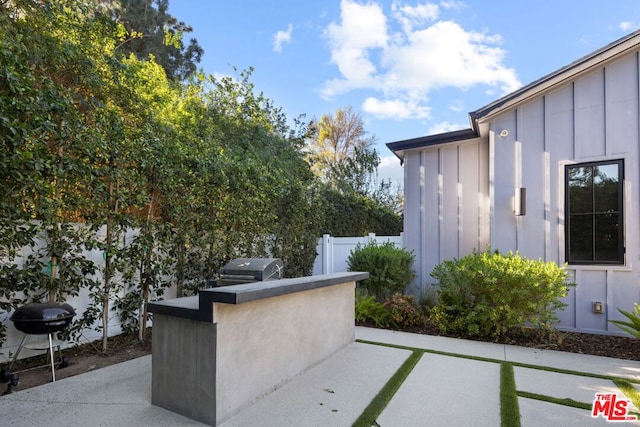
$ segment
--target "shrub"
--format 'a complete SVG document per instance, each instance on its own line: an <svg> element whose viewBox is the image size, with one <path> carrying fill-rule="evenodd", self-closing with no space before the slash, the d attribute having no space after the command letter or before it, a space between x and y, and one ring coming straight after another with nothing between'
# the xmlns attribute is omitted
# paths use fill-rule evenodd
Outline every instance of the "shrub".
<svg viewBox="0 0 640 427"><path fill-rule="evenodd" d="M559 300L566 296L571 285L568 281L569 276L565 269L554 263L525 259L511 252L505 255L487 250L483 252L475 252L462 258L444 262L435 267L431 275L439 282L439 301L431 313L431 321L443 332L453 333L472 338L487 338L498 339L511 328L531 324L544 328L552 328L557 320L554 312L567 306Z"/></svg>
<svg viewBox="0 0 640 427"><path fill-rule="evenodd" d="M375 300L375 296L371 296L364 298L358 298L356 302L355 311L355 319L359 322L365 322L369 321L373 322L376 326L384 328L393 324L393 320L389 311L380 303Z"/></svg>
<svg viewBox="0 0 640 427"><path fill-rule="evenodd" d="M618 308L619 312L629 319L629 321L616 320L612 320L608 321L619 327L619 328L637 338L640 338L640 306L638 303L634 303L634 312L629 312Z"/></svg>
<svg viewBox="0 0 640 427"><path fill-rule="evenodd" d="M370 273L369 279L357 282L358 288L375 297L377 301L382 303L396 293L402 293L404 289L414 278L415 274L412 268L414 258L413 254L401 248L396 248L392 242L386 242L378 246L374 240L368 244L363 246L359 244L350 254L347 262L350 271L365 271Z"/></svg>
<svg viewBox="0 0 640 427"><path fill-rule="evenodd" d="M429 285L419 289L420 292L417 304L418 306L424 314L429 314L433 308L437 305L438 301L438 291L436 286Z"/></svg>
<svg viewBox="0 0 640 427"><path fill-rule="evenodd" d="M422 313L415 303L414 298L411 296L395 294L383 304L384 308L388 311L397 328L408 328L417 326L421 326L424 322Z"/></svg>

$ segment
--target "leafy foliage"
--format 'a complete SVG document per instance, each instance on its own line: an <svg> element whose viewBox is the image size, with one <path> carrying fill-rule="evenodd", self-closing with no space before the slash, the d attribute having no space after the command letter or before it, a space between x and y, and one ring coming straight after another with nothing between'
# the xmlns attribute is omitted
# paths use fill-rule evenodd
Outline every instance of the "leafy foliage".
<svg viewBox="0 0 640 427"><path fill-rule="evenodd" d="M404 295L396 294L384 302L383 306L390 314L394 324L398 327L403 328L409 328L417 326L421 326L424 322L423 314L416 304L413 297L409 295Z"/></svg>
<svg viewBox="0 0 640 427"><path fill-rule="evenodd" d="M278 256L285 260L285 275L305 275L311 273L319 227L320 204L313 175L303 152L307 128L299 119L292 129L284 113L250 83L251 70L220 79L189 72L191 78L180 85L168 78L166 67L155 62L161 55L128 55L127 42L145 38L137 28L125 28L104 11L105 2L83 2L76 0L18 0L0 3L0 92L0 208L3 212L0 224L0 308L8 309L32 300L61 300L82 292L93 301L77 318L68 335L77 336L84 327L102 331L105 351L112 308L118 311L127 331L144 333L147 301L161 296L168 285L175 285L180 296L198 291L230 259L242 256ZM180 23L167 21L174 36L188 29ZM166 12L166 1L157 1L158 13ZM126 4L132 7L154 3L143 0ZM177 65L180 77L185 67Z"/></svg>
<svg viewBox="0 0 640 427"><path fill-rule="evenodd" d="M355 307L355 319L359 322L366 322L371 321L378 327L384 328L394 324L394 320L390 312L383 304L376 301L374 295L367 297L362 297L357 299Z"/></svg>
<svg viewBox="0 0 640 427"><path fill-rule="evenodd" d="M109 9L112 18L123 25L129 36L118 44L118 49L126 55L133 53L139 60L147 60L152 57L157 63L161 65L169 79L179 81L187 78L195 73L204 51L195 38L190 39L189 43L186 47L182 40L183 35L193 31L192 27L177 19L168 13L169 5L169 0L113 0L104 3Z"/></svg>
<svg viewBox="0 0 640 427"><path fill-rule="evenodd" d="M618 308L618 311L626 317L629 321L617 320L608 320L612 323L619 327L619 328L637 338L640 338L640 304L634 302L634 311L632 312L624 310Z"/></svg>
<svg viewBox="0 0 640 427"><path fill-rule="evenodd" d="M379 161L377 154L373 148L375 138L369 135L364 126L364 120L350 107L338 109L335 114L327 114L322 116L312 129L309 143L311 163L315 172L327 182L337 185L345 175L339 172L341 162L359 155L357 161L351 166L363 172L365 176L372 174Z"/></svg>
<svg viewBox="0 0 640 427"><path fill-rule="evenodd" d="M487 250L483 252L475 252L462 258L443 262L435 267L431 275L438 281L439 291L439 302L431 312L431 320L442 331L473 338L488 338L497 339L514 327L522 327L530 323L542 328L552 328L556 320L555 311L566 306L560 299L567 295L570 285L567 271L554 263L526 259L512 252L505 255Z"/></svg>
<svg viewBox="0 0 640 427"><path fill-rule="evenodd" d="M415 277L415 273L412 268L414 259L413 254L402 248L396 248L392 242L386 242L380 245L373 241L363 246L359 244L350 254L347 263L350 271L364 271L369 272L369 278L357 283L357 287L369 295L375 296L376 300L381 303L396 293L402 293L405 288Z"/></svg>
<svg viewBox="0 0 640 427"><path fill-rule="evenodd" d="M320 181L318 192L325 203L322 207L320 233L338 236L352 236L365 235L371 232L381 235L397 235L402 231L403 221L399 212L398 191L394 192L390 182L377 182L377 170L381 159L373 146L375 139L366 132L362 118L350 107L338 109L335 114L324 115L316 124L311 126L307 139L308 157L312 169Z"/></svg>
<svg viewBox="0 0 640 427"><path fill-rule="evenodd" d="M337 237L344 236L361 236L373 233L380 235L399 235L403 230L403 219L390 208L382 204L375 203L371 198L353 193L343 193L324 187L319 191L320 197L323 201L322 210L322 215L320 219L320 229L323 234L330 234Z"/></svg>

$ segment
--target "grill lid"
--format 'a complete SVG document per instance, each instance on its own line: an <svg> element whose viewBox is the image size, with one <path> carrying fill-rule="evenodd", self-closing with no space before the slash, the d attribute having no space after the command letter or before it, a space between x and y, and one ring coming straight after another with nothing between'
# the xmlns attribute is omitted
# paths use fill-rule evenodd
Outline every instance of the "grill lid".
<svg viewBox="0 0 640 427"><path fill-rule="evenodd" d="M281 259L277 258L238 258L229 262L219 270L220 279L229 279L251 281L262 281L280 279L282 275L283 264Z"/></svg>
<svg viewBox="0 0 640 427"><path fill-rule="evenodd" d="M27 304L17 309L9 319L14 322L14 326L20 331L29 334L46 334L60 331L68 326L71 322L76 313L74 309L68 303L49 302L47 303L33 303Z"/></svg>

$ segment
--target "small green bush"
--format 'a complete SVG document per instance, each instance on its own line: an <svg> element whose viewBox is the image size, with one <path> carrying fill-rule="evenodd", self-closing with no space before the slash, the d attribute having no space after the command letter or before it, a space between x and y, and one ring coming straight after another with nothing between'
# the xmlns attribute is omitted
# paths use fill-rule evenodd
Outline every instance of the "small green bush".
<svg viewBox="0 0 640 427"><path fill-rule="evenodd" d="M356 300L355 311L355 318L357 322L364 322L371 321L378 327L385 328L393 325L393 320L389 311L380 303L375 300L375 296L372 296L364 298L359 298Z"/></svg>
<svg viewBox="0 0 640 427"><path fill-rule="evenodd" d="M392 242L386 242L378 246L374 240L368 244L363 246L359 244L350 254L347 262L350 271L362 271L369 272L369 278L357 283L358 288L367 294L375 296L376 300L381 303L397 293L403 293L404 289L415 277L415 273L412 268L415 255L401 248L396 248Z"/></svg>
<svg viewBox="0 0 640 427"><path fill-rule="evenodd" d="M608 321L619 327L619 328L637 338L640 338L640 306L638 303L634 303L634 312L629 312L618 308L619 312L629 319L629 321L616 320L612 320Z"/></svg>
<svg viewBox="0 0 640 427"><path fill-rule="evenodd" d="M439 283L439 301L431 313L431 320L442 332L453 333L471 338L498 339L512 328L533 325L543 328L553 328L557 320L554 312L567 306L560 300L567 295L570 286L568 274L565 269L552 262L526 259L511 252L505 255L487 250L483 252L475 252L462 258L444 262L435 267L431 274Z"/></svg>
<svg viewBox="0 0 640 427"><path fill-rule="evenodd" d="M395 294L383 304L384 308L389 312L397 328L409 328L423 325L424 321L422 312L417 306L412 295L405 295Z"/></svg>

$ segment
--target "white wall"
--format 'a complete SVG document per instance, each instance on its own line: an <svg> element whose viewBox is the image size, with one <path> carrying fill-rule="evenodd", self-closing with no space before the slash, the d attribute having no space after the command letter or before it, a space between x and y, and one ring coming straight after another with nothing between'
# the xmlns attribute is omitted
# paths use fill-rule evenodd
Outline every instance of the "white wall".
<svg viewBox="0 0 640 427"><path fill-rule="evenodd" d="M318 254L315 260L313 274L317 275L348 271L347 260L351 252L358 244L365 245L374 240L379 243L390 241L400 248L404 247L403 240L403 235L397 236L377 236L372 233L367 236L361 237L333 237L329 235L325 235L318 240L317 249ZM0 363L11 360L25 334L15 329L10 319L12 313L0 312L0 321L7 326L7 339L4 345L0 350ZM87 289L83 289L78 297L70 297L65 300L76 310L77 315L75 319L80 318L85 310L92 302ZM121 333L120 321L116 313L110 311L109 334L111 336ZM103 338L101 333L88 328L83 333L79 343L82 344ZM93 260L99 268L104 262L101 252L96 250L83 254L89 259ZM24 348L19 355L21 359L43 353L40 351L32 351ZM175 298L176 294L175 286L165 290L164 299ZM27 343L44 340L47 336L27 336ZM63 344L63 348L72 347L75 343L68 342ZM129 239L134 234L128 234ZM149 326L153 325L149 321Z"/></svg>
<svg viewBox="0 0 640 427"><path fill-rule="evenodd" d="M405 155L405 218L404 228L406 249L414 252L416 259L414 267L417 276L414 282L417 288L424 287L435 281L429 276L434 267L442 261L463 256L475 249L481 250L486 248L489 243L489 177L488 142L479 138L475 140L434 146L420 150L408 151Z"/></svg>
<svg viewBox="0 0 640 427"><path fill-rule="evenodd" d="M488 245L503 252L514 250L526 257L564 264L564 166L571 163L623 159L625 168L624 203L626 262L623 266L569 266L577 286L565 300L570 306L559 314L562 327L577 331L622 334L609 320L624 318L616 309L633 310L633 303L640 301L640 62L640 54L637 50L608 63L604 63L582 75L531 98L526 104L517 105L479 123L480 128L489 128L488 138L436 145L405 151L405 245L416 254L416 286L426 286L434 280L429 276L434 266L445 260L463 256L475 249L485 249ZM520 187L527 188L526 216L515 216L513 208L514 191ZM602 301L605 305L605 314L592 313L593 301Z"/></svg>
<svg viewBox="0 0 640 427"><path fill-rule="evenodd" d="M0 310L0 321L7 326L7 338L0 351L0 364L11 360L18 348L21 341L25 335L15 328L10 318L13 313ZM78 320L84 312L93 302L88 289L81 289L78 296L66 297L64 301L72 306L76 312L74 320ZM94 262L98 269L97 277L99 278L99 272L104 266L103 252L98 250L84 251L83 256ZM110 310L108 327L109 336L121 334L120 320L116 312ZM98 340L102 338L102 332L91 329L85 329L79 339L78 344L84 344ZM26 344L48 340L46 336L28 335L25 341ZM20 359L37 355L44 352L31 350L24 348L19 355ZM14 260L19 264L23 262L30 253L30 248L23 248L20 255ZM176 298L176 287L165 288L164 299ZM76 342L63 342L62 349L74 346ZM127 240L134 237L136 232L132 230L125 235ZM113 295L113 299L124 296L125 291L123 290L117 295ZM104 237L104 228L98 231L98 237ZM152 321L147 324L152 327Z"/></svg>
<svg viewBox="0 0 640 427"><path fill-rule="evenodd" d="M624 207L626 250L626 263L620 266L592 265L585 266L573 265L569 266L577 286L565 301L571 306L559 314L562 327L585 332L622 333L610 320L623 318L615 308L633 310L633 302L640 301L639 177L639 73L638 54L634 53L611 63L606 64L524 105L493 118L490 123L491 130L490 145L495 164L489 179L495 194L492 213L492 246L503 251L516 250L526 257L553 261L561 265L565 263L564 234L564 169L567 164L596 161L623 159L625 168ZM519 186L527 187L527 212L525 216L514 216L510 203L513 192ZM592 312L593 301L605 302L605 314L596 314ZM505 139L497 136L503 129L510 133Z"/></svg>

